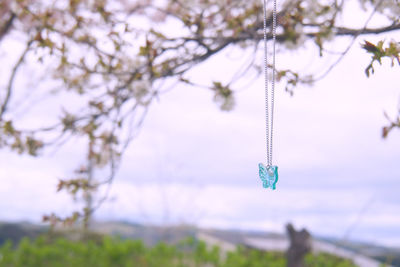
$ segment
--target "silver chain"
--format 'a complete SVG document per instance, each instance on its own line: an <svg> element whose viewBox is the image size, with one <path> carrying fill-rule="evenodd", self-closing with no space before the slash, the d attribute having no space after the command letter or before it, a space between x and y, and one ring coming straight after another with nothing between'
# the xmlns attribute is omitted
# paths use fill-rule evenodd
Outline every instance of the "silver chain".
<svg viewBox="0 0 400 267"><path fill-rule="evenodd" d="M267 155L266 159L268 167L272 165L273 138L273 128L274 106L274 97L276 73L275 66L276 42L276 23L277 25L276 16L276 0L273 0L273 10L272 15L273 19L272 26L273 56L272 63L272 70L271 93L271 106L269 107L269 93L268 64L268 56L267 33L267 5L266 0L263 0L263 10L264 46L264 61L265 95L266 121L266 139Z"/></svg>

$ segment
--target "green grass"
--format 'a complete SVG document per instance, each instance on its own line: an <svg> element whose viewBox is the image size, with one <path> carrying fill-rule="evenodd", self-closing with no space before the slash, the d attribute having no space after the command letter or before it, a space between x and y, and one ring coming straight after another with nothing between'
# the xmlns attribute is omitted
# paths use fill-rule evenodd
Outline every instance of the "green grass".
<svg viewBox="0 0 400 267"><path fill-rule="evenodd" d="M72 241L65 238L50 239L49 237L43 236L34 240L24 239L14 247L10 241L0 247L0 267L62 267L66 266L81 267L106 267L110 266L121 267L218 267L286 267L286 261L284 254L275 252L266 252L238 247L235 252L222 253L218 247L208 247L205 243L190 239L175 245L168 245L164 243L160 243L152 247L147 247L139 240L125 240L108 237L87 241ZM356 266L349 261L326 254L310 255L306 256L306 267L322 266L349 267Z"/></svg>

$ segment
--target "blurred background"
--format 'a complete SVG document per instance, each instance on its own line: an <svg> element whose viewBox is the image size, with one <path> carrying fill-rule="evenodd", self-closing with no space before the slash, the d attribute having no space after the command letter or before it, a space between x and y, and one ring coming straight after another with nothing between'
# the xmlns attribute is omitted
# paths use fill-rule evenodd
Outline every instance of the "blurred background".
<svg viewBox="0 0 400 267"><path fill-rule="evenodd" d="M77 224L87 219L89 227L107 222L164 227L186 225L207 229L284 234L286 223L291 222L297 228L306 228L314 237L394 248L400 248L400 164L400 137L395 118L399 111L399 25L400 7L398 1L278 1L278 21L277 70L280 78L275 93L274 164L279 165L279 180L276 191L264 189L258 175L258 163L266 160L262 30L262 1L58 1L5 1L0 4L1 33L0 42L0 100L2 105L0 147L0 221L7 223L29 222L36 225L72 221ZM373 72L365 74L373 58Z"/></svg>

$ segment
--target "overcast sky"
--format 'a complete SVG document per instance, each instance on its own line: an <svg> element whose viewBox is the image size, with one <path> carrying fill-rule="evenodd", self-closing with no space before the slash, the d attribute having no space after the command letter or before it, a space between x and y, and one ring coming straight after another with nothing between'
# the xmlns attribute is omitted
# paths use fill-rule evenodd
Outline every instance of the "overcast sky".
<svg viewBox="0 0 400 267"><path fill-rule="evenodd" d="M361 40L356 43L342 62L324 79L311 87L299 87L292 98L279 84L276 94L274 161L279 167L279 180L276 191L265 190L259 178L257 164L265 159L265 135L264 90L262 77L236 94L236 106L232 112L221 112L212 100L213 94L205 89L179 85L152 104L139 136L131 143L111 191L111 199L97 214L97 219L152 223L187 223L208 227L237 228L283 232L285 223L292 221L296 227L307 227L314 234L341 238L345 236L355 239L400 246L400 164L400 131L393 131L385 141L381 137L381 129L387 122L383 115L384 110L395 116L400 99L399 67L391 68L389 61L376 68L376 73L368 80L363 71L369 62L369 57L360 47ZM48 153L35 159L0 150L0 220L29 220L38 222L44 213L57 212L65 215L74 208L67 195L55 193L57 180L70 174L83 156L77 145L69 144L56 154ZM204 84L216 80L228 80L250 52L229 48L220 55L199 66L189 74L192 78ZM321 63L316 59L318 52L309 48L278 54L278 67L293 67L313 72L329 65L327 61ZM348 38L335 42L334 47L341 48L348 44ZM42 116L31 120L46 120L44 111ZM367 38L372 41L377 40L376 36ZM398 33L393 38L400 39Z"/></svg>

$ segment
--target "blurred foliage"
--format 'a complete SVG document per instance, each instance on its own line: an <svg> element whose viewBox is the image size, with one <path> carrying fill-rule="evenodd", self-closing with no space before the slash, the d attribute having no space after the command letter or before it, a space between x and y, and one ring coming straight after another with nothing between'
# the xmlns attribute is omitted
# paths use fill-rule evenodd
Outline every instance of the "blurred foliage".
<svg viewBox="0 0 400 267"><path fill-rule="evenodd" d="M365 50L371 54L372 54L372 60L370 64L366 68L365 72L368 77L372 74L373 74L375 70L374 69L373 64L375 61L382 65L382 59L385 58L389 58L391 61L392 66L394 66L396 61L399 66L400 64L400 45L394 41L391 41L388 46L384 49L384 41L379 41L377 45L372 44L371 42L365 41L365 42L362 46Z"/></svg>
<svg viewBox="0 0 400 267"><path fill-rule="evenodd" d="M6 40L17 40L24 45L14 62L7 66L0 90L0 148L36 156L41 154L47 147L59 147L70 140L83 140L82 153L87 155L72 176L60 179L57 189L67 191L75 199L83 199L85 203L82 209L63 219L55 214L45 215L44 220L53 223L62 222L69 224L83 217L86 227L92 214L108 196L97 196L100 186L112 183L123 155L132 139L136 136L150 105L177 83L204 88L210 92L212 98L221 110L228 111L234 108L238 81L244 76L258 76L263 73L262 49L263 33L262 0L173 0L167 1L145 0L128 1L122 0L71 0L67 1L45 0L0 0L0 45ZM371 34L391 33L400 30L400 4L398 0L358 0L360 6L359 13L371 15L362 28L343 24L341 17L347 10L349 1L341 0L288 0L280 2L277 18L277 35L278 49L289 50L307 48L314 48L316 58L324 59L326 55L336 55L339 59L322 74L305 72L292 69L277 69L277 79L286 85L286 89L291 95L299 85L311 84L325 77L347 53L357 38ZM229 81L208 81L209 84L200 84L190 74L190 70L226 49L228 47L250 48L254 53ZM15 95L23 94L32 108L38 105L27 92L41 91L48 97L52 97L60 105L48 111L50 117L54 115L54 122L44 126L23 123L15 113L20 104L13 102ZM367 76L374 72L374 63L390 57L392 64L399 61L399 43L392 39L385 48L382 41L376 45L366 41L363 46L372 56L371 64L366 69ZM21 68L27 65L42 71L43 77L31 83L36 85L32 88L15 85L22 72ZM350 38L350 46L342 51L331 51L327 46L337 39L344 37ZM392 129L400 127L399 119L394 119L383 131L384 138ZM382 24L375 28L369 26L369 21L375 13L381 17ZM272 19L271 10L267 10L267 34L270 41ZM70 104L65 96L74 97L74 104ZM50 80L56 87L44 88Z"/></svg>
<svg viewBox="0 0 400 267"><path fill-rule="evenodd" d="M366 40L362 46L368 53L370 53L372 58L370 63L366 68L365 72L368 77L375 72L374 63L377 62L382 66L382 60L386 58L391 60L391 66L400 65L400 43L393 41L389 42L385 47L384 45L384 41L379 41L376 45ZM382 137L386 138L392 130L396 128L400 128L400 107L399 109L399 113L395 119L391 119L385 112L385 116L390 124L382 128Z"/></svg>
<svg viewBox="0 0 400 267"><path fill-rule="evenodd" d="M308 254L305 258L305 266L308 267L322 267L320 266L327 267L345 267L356 266L350 260L344 259L343 259L339 257L324 253L319 253L321 254L314 255Z"/></svg>
<svg viewBox="0 0 400 267"><path fill-rule="evenodd" d="M43 236L32 241L24 239L14 247L10 241L0 247L0 267L38 267L43 266L62 267L66 266L83 267L91 266L104 267L108 266L165 267L251 267L286 267L286 262L284 254L276 252L264 252L257 250L238 247L236 251L223 253L219 247L209 247L203 242L190 239L183 241L176 245L168 245L164 243L159 243L152 247L146 247L140 240L125 240L108 237L101 239L85 241L73 241L63 238L53 239ZM328 254L310 255L306 259L305 267L323 266L328 267L351 267L356 266L349 261Z"/></svg>

